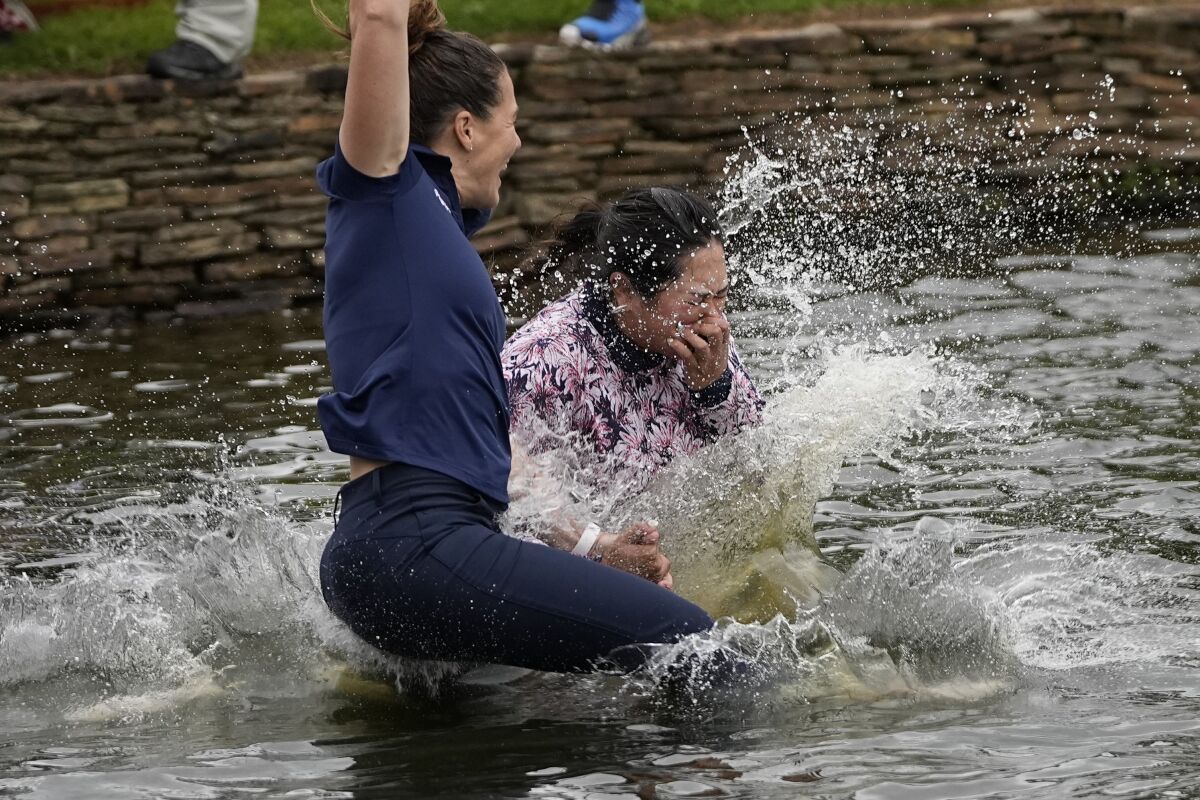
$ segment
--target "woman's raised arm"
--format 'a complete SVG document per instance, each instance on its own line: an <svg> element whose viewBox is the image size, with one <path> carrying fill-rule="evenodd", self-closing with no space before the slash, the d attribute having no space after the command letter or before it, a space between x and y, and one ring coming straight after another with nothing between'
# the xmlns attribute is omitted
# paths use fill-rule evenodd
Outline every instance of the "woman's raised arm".
<svg viewBox="0 0 1200 800"><path fill-rule="evenodd" d="M384 177L398 172L408 150L410 93L409 82L409 41L408 28L410 0L349 0L349 27L351 50L343 118L338 136L343 156L358 171L373 177Z"/></svg>

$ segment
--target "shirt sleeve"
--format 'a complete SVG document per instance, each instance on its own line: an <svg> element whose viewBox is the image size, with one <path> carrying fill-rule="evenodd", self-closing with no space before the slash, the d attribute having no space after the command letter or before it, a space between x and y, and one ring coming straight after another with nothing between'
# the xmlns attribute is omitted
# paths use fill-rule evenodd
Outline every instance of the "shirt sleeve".
<svg viewBox="0 0 1200 800"><path fill-rule="evenodd" d="M320 189L330 198L356 202L377 203L390 202L395 195L404 193L414 186L423 168L410 148L397 173L382 177L373 177L360 172L346 160L339 143L335 141L335 148L333 156L320 163L317 168L317 179Z"/></svg>
<svg viewBox="0 0 1200 800"><path fill-rule="evenodd" d="M510 429L520 444L514 445L513 468L510 479L510 491L513 501L509 508L508 524L502 528L508 535L529 542L558 548L556 528L569 526L569 516L564 518L553 495L545 492L554 488L552 479L549 486L541 484L536 456L562 445L562 437L570 426L569 396L570 372L566 370L553 342L537 336L517 337L509 340L502 352L502 365L510 402Z"/></svg>
<svg viewBox="0 0 1200 800"><path fill-rule="evenodd" d="M502 365L510 406L510 427L530 453L538 454L562 444L562 438L571 428L570 400L575 390L570 371L565 369L555 351L562 343L541 335L524 336L516 335L506 343L502 352Z"/></svg>
<svg viewBox="0 0 1200 800"><path fill-rule="evenodd" d="M729 365L723 376L711 386L699 392L692 393L692 399L701 423L707 434L713 440L762 424L765 403L747 370L742 363L735 347L731 341Z"/></svg>

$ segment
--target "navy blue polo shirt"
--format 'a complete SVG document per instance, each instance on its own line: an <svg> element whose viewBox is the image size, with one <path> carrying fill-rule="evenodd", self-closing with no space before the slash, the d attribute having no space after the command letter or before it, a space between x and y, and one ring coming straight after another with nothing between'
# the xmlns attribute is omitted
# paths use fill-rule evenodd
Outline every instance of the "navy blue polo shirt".
<svg viewBox="0 0 1200 800"><path fill-rule="evenodd" d="M330 448L336 452L385 462L401 462L450 475L497 502L506 503L510 462L508 401L499 358L505 335L505 317L486 268L467 238L486 223L488 213L461 209L449 159L414 144L396 175L373 179L352 168L337 146L333 157L317 166L318 184L330 200L327 214L324 331L334 390L318 399L319 419Z"/></svg>

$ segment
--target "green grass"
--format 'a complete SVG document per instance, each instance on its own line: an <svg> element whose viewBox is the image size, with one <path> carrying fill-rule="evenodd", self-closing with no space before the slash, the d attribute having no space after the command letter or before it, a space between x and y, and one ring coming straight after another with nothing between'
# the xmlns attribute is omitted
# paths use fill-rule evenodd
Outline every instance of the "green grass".
<svg viewBox="0 0 1200 800"><path fill-rule="evenodd" d="M148 54L172 42L174 26L174 0L153 0L142 7L107 10L92 9L43 18L40 33L18 36L13 43L0 47L0 78L36 74L108 74L140 71ZM582 13L589 0L442 0L441 5L454 29L467 30L492 40L505 33L552 33L564 22ZM344 42L326 31L313 15L307 0L262 0L253 59L267 60L284 55L313 53L313 59L342 50ZM651 20L665 22L691 17L727 20L762 14L782 14L846 5L924 5L906 0L647 0ZM344 6L335 0L323 0L323 7L337 20ZM925 0L940 4L949 0Z"/></svg>

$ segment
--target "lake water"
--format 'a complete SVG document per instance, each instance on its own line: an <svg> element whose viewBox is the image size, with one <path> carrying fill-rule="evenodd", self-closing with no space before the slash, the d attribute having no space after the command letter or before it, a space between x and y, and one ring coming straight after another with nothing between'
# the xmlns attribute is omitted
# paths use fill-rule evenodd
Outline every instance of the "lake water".
<svg viewBox="0 0 1200 800"><path fill-rule="evenodd" d="M749 694L685 700L617 677L528 676L508 683L451 688L434 699L366 680L350 686L340 668L346 637L323 610L313 577L346 463L326 450L315 426L315 399L328 385L315 310L120 329L26 335L0 347L0 795L40 798L629 797L1015 798L1200 797L1200 228L1134 229L1114 239L1060 253L1008 251L963 269L869 292L810 281L772 298L743 280L733 325L746 362L777 401L830 377L846 398L805 417L807 442L872 447L879 452L836 452L840 465L815 508L814 531L826 558L850 575L818 614L846 642L885 643L911 669L904 690L870 693L796 683L795 664ZM898 418L863 439L844 433L895 412ZM782 619L754 634L778 644L788 637Z"/></svg>

